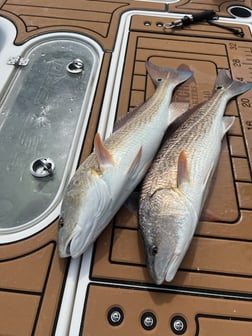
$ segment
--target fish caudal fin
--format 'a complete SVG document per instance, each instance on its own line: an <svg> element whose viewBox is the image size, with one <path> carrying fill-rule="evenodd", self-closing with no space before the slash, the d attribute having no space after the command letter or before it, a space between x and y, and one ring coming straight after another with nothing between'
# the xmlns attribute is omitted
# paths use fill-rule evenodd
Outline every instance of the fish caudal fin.
<svg viewBox="0 0 252 336"><path fill-rule="evenodd" d="M215 86L215 90L221 90L219 89L225 90L227 94L227 98L230 99L247 91L252 88L252 83L247 83L234 80L233 80L228 76L226 71L223 68L219 73L216 80Z"/></svg>
<svg viewBox="0 0 252 336"><path fill-rule="evenodd" d="M169 79L170 83L175 87L179 84L185 81L190 77L191 77L192 73L190 70L177 70L169 68L161 67L158 66L151 63L151 62L147 61L146 64L146 68L152 80L157 87L162 81L162 80Z"/></svg>

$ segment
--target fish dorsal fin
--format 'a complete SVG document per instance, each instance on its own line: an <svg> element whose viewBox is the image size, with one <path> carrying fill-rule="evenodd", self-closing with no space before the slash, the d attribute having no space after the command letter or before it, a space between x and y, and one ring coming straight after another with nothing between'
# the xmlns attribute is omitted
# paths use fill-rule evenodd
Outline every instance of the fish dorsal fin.
<svg viewBox="0 0 252 336"><path fill-rule="evenodd" d="M224 116L223 119L223 136L225 135L232 126L235 120L235 117L233 116Z"/></svg>
<svg viewBox="0 0 252 336"><path fill-rule="evenodd" d="M113 132L114 132L119 129L123 126L130 120L131 120L134 115L137 111L138 110L138 106L136 107L135 107L131 109L123 116L118 119L115 123L113 127Z"/></svg>
<svg viewBox="0 0 252 336"><path fill-rule="evenodd" d="M142 155L142 145L139 149L130 165L128 170L127 171L127 175L128 175L132 178L134 178L135 175L141 159Z"/></svg>
<svg viewBox="0 0 252 336"><path fill-rule="evenodd" d="M169 114L168 112L169 117L168 124L173 123L177 118L179 122L180 116L182 120L182 117L183 115L187 112L189 108L189 104L188 103L184 103L174 102L169 105Z"/></svg>
<svg viewBox="0 0 252 336"><path fill-rule="evenodd" d="M190 178L189 173L187 156L184 150L182 150L179 155L178 159L177 178L177 185L178 189L183 183L188 183L190 182Z"/></svg>
<svg viewBox="0 0 252 336"><path fill-rule="evenodd" d="M99 133L96 133L94 141L94 147L96 156L101 167L103 166L110 165L115 165L115 163L112 155L109 151L104 145Z"/></svg>

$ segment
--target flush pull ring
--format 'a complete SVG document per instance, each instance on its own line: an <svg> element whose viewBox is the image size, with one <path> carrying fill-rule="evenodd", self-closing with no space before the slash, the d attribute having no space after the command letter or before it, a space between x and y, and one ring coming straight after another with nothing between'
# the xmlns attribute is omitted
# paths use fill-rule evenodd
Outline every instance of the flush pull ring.
<svg viewBox="0 0 252 336"><path fill-rule="evenodd" d="M68 64L66 68L68 72L73 73L71 74L76 74L81 73L84 69L84 63L80 58L79 60L78 58L74 60Z"/></svg>
<svg viewBox="0 0 252 336"><path fill-rule="evenodd" d="M40 178L45 177L52 176L54 172L55 166L54 162L49 158L40 158L35 160L31 163L30 170L33 176L36 177Z"/></svg>

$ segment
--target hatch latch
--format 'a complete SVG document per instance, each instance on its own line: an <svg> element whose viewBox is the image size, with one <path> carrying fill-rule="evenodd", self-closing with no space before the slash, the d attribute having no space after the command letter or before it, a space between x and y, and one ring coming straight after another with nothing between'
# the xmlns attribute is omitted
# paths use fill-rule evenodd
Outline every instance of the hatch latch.
<svg viewBox="0 0 252 336"><path fill-rule="evenodd" d="M29 61L29 60L30 59L19 56L15 56L17 57L10 57L7 62L8 65L13 65L17 67L23 67L28 65Z"/></svg>

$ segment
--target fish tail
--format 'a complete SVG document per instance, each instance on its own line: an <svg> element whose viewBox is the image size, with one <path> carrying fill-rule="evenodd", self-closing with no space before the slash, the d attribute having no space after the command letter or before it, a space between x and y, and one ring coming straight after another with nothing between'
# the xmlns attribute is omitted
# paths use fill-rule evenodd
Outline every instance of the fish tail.
<svg viewBox="0 0 252 336"><path fill-rule="evenodd" d="M237 96L247 91L252 88L252 83L247 83L239 81L234 80L229 77L224 69L222 69L219 73L216 80L215 86L215 90L223 89L226 91L227 97L229 100L233 97Z"/></svg>
<svg viewBox="0 0 252 336"><path fill-rule="evenodd" d="M173 86L175 87L179 84L185 81L190 77L191 77L192 73L190 70L183 70L160 67L151 63L151 62L147 61L146 64L146 68L152 80L157 87L163 79L169 79L171 85L175 85Z"/></svg>

